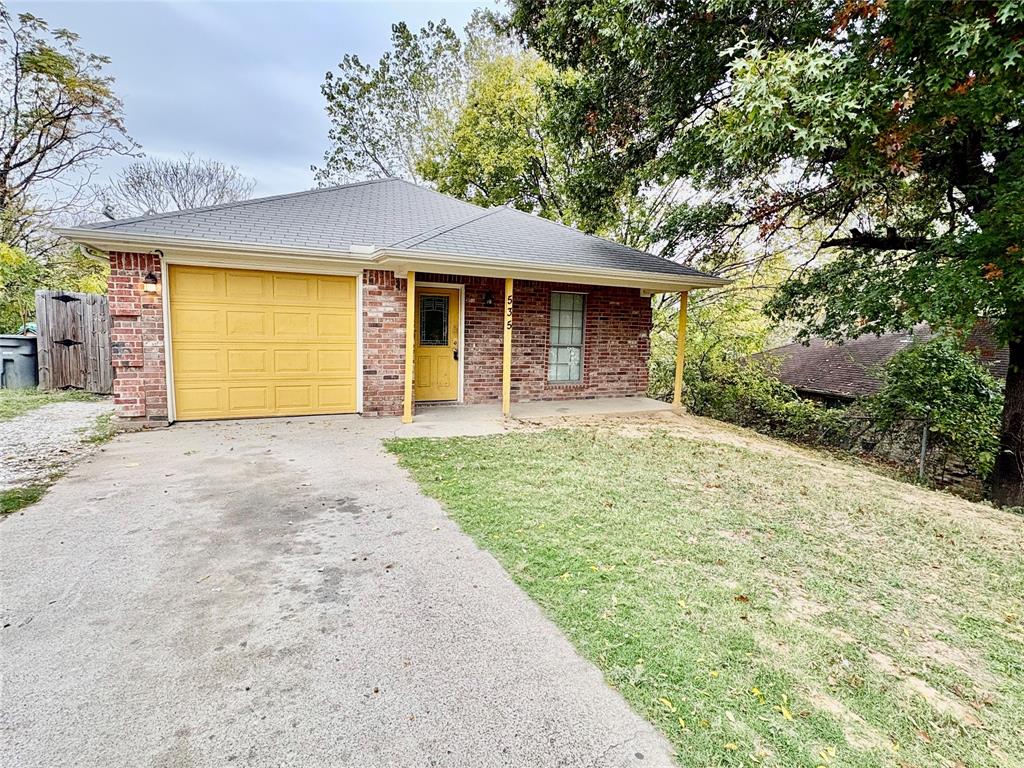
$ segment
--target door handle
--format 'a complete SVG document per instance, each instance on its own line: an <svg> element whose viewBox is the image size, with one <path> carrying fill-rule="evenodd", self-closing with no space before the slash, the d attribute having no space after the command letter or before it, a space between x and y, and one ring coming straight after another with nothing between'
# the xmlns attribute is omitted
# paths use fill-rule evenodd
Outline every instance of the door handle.
<svg viewBox="0 0 1024 768"><path fill-rule="evenodd" d="M453 349L453 357L455 361L459 361L459 351L457 347Z"/></svg>

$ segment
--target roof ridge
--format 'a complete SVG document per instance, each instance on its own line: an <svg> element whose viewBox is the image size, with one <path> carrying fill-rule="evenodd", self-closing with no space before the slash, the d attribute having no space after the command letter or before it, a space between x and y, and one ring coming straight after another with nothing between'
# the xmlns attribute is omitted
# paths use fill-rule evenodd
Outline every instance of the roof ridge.
<svg viewBox="0 0 1024 768"><path fill-rule="evenodd" d="M500 207L487 209L481 209L481 212L465 220L451 224L442 224L424 232L404 239L393 244L389 248L413 248L435 238L464 226L492 215L500 211Z"/></svg>
<svg viewBox="0 0 1024 768"><path fill-rule="evenodd" d="M274 195L231 202L161 213L80 225L90 229L101 230L115 226L175 217L188 214L199 213L215 210L222 210L249 205L335 191L386 182L397 181L401 179L390 178L370 179L325 187L318 187L297 192Z"/></svg>

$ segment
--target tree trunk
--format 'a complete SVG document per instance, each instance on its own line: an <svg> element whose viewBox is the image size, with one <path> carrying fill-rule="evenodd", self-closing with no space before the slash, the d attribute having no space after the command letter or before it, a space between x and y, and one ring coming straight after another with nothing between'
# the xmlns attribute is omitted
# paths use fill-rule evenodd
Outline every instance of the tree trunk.
<svg viewBox="0 0 1024 768"><path fill-rule="evenodd" d="M1005 390L1005 403L1003 413L1000 448L992 474L992 501L999 506L1024 506L1024 340L1017 339L1009 343L1009 364Z"/></svg>

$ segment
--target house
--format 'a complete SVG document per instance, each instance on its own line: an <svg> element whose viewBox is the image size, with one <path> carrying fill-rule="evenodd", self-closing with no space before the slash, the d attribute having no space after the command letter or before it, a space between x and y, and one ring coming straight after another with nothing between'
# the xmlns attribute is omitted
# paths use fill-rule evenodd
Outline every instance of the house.
<svg viewBox="0 0 1024 768"><path fill-rule="evenodd" d="M519 401L642 395L646 392L652 293L679 292L683 301L691 289L724 285L726 280L509 208L483 209L398 179L383 179L210 207L57 230L62 235L107 255L111 268L109 284L116 410L122 418L152 424L188 420L338 413L397 415L412 421L417 402L500 403L505 414ZM686 313L682 313L679 358L681 364Z"/></svg>
<svg viewBox="0 0 1024 768"><path fill-rule="evenodd" d="M834 405L844 405L858 398L878 393L882 385L880 369L888 359L915 341L925 341L936 335L927 324L919 324L910 330L880 335L868 335L836 344L817 337L811 339L808 344L791 343L754 356L762 359L773 358L779 362L770 368L782 382L794 388L800 396ZM977 352L979 360L996 378L1005 378L1007 372L1008 350L998 344L984 323L979 323L965 341L966 348Z"/></svg>

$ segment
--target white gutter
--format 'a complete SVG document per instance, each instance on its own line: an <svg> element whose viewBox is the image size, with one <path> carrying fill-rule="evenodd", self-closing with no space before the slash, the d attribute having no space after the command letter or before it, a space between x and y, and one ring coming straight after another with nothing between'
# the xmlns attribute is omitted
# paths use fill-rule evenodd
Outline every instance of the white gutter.
<svg viewBox="0 0 1024 768"><path fill-rule="evenodd" d="M150 252L158 248L169 256L184 253L224 257L241 256L249 258L256 256L283 257L394 271L402 277L410 270L491 277L513 277L519 279L630 287L635 287L655 292L667 292L724 286L732 281L717 277L564 265L435 251L354 245L345 250L202 240L147 234L127 234L76 228L53 229L58 235L105 252Z"/></svg>

